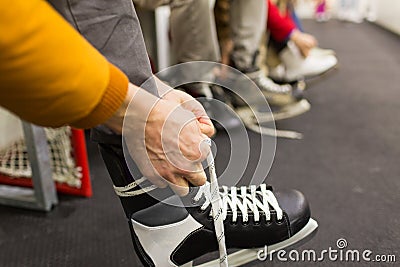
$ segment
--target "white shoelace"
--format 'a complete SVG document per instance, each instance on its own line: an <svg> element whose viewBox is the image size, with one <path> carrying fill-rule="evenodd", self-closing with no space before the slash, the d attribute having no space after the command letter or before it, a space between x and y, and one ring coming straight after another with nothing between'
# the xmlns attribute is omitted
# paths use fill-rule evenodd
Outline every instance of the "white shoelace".
<svg viewBox="0 0 400 267"><path fill-rule="evenodd" d="M224 220L223 215L223 205L220 193L215 169L215 165L213 155L210 151L207 157L207 162L209 170L210 178L210 191L202 191L209 186L205 186L199 187L199 191L194 198L194 201L198 201L200 196L201 192L205 193L206 198L206 202L211 203L212 207L212 215L214 222L215 233L216 235L219 249L219 253L220 267L228 267L228 258L225 240L224 224L223 223ZM211 147L211 139L206 139L207 144Z"/></svg>
<svg viewBox="0 0 400 267"><path fill-rule="evenodd" d="M275 196L272 191L268 190L266 184L261 184L259 191L255 185L248 187L244 186L240 187L240 194L237 193L238 189L237 187L232 187L222 186L222 192L219 193L222 200L222 219L225 220L227 216L229 208L232 212L232 222L236 224L238 215L238 210L240 210L242 217L242 222L247 224L250 212L254 215L254 221L259 222L261 218L260 211L264 213L263 215L267 221L271 221L271 214L269 206L271 206L276 212L278 221L283 219L283 212ZM206 200L200 209L204 211L211 203L208 191L202 186L194 198L194 201L199 201L202 195L204 194ZM261 195L261 200L256 197Z"/></svg>
<svg viewBox="0 0 400 267"><path fill-rule="evenodd" d="M222 186L223 192L220 192L215 169L214 159L211 152L207 157L207 161L210 177L210 183L198 188L199 190L193 199L196 202L200 201L201 197L205 195L205 201L200 209L204 211L211 204L212 207L210 211L214 221L214 226L218 243L219 249L220 267L228 267L228 261L223 221L226 219L228 211L228 205L231 209L232 213L232 222L237 222L238 208L240 209L244 223L248 222L249 209L254 215L254 221L259 223L260 217L260 213L259 209L264 212L264 215L267 221L271 220L271 215L269 205L271 205L277 214L277 219L280 220L283 218L283 212L275 196L272 191L268 190L266 184L261 184L259 192L254 184L250 186L250 193L245 185L240 188L240 194L237 194L237 187L230 187L230 193L228 187ZM211 139L206 139L207 143L211 146ZM257 198L257 194L261 196L262 202Z"/></svg>
<svg viewBox="0 0 400 267"><path fill-rule="evenodd" d="M141 188L137 190L131 190L134 188L138 186L147 180L148 179L144 177L140 177L142 178L138 179L131 183L125 186L119 187L114 185L114 189L117 195L121 197L130 197L140 195L149 192L158 188L157 186L153 185L147 187Z"/></svg>

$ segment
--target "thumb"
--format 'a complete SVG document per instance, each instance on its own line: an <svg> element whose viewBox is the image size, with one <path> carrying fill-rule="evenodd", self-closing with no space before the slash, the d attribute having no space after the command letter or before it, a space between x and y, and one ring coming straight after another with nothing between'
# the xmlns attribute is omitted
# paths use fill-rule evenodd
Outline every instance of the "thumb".
<svg viewBox="0 0 400 267"><path fill-rule="evenodd" d="M209 118L207 117L202 117L198 118L198 123L201 133L207 136L208 137L212 137L215 133L215 129L213 124Z"/></svg>
<svg viewBox="0 0 400 267"><path fill-rule="evenodd" d="M193 186L201 186L205 184L207 180L207 177L204 170L203 170L200 162L197 166L199 170L198 172L193 172L184 176Z"/></svg>
<svg viewBox="0 0 400 267"><path fill-rule="evenodd" d="M170 183L169 185L172 190L178 195L181 197L186 196L189 192L189 185L188 180L183 177L177 177L174 179L174 183Z"/></svg>

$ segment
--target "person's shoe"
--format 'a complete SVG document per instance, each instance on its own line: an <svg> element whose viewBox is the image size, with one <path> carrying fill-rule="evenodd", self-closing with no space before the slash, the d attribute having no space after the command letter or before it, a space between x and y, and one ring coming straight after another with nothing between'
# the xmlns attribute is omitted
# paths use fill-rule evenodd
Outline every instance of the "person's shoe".
<svg viewBox="0 0 400 267"><path fill-rule="evenodd" d="M253 72L247 72L247 76L239 75L235 77L231 77L231 81L227 84L231 85L231 90L225 89L226 94L229 95L235 109L236 114L240 117L247 129L254 131L263 135L288 138L293 139L302 139L302 134L292 131L278 130L269 123L273 120L277 120L291 118L298 116L310 110L310 105L308 101L303 98L303 92L306 86L304 81L296 81L293 85L289 84L277 84L264 75L262 71L255 71Z"/></svg>
<svg viewBox="0 0 400 267"><path fill-rule="evenodd" d="M305 89L300 86L300 83L294 83L294 85L288 84L278 84L276 83L265 75L264 75L263 71L260 70L246 74L257 86L261 91L270 105L273 106L282 106L293 103L302 99L303 97L303 91Z"/></svg>
<svg viewBox="0 0 400 267"><path fill-rule="evenodd" d="M286 48L281 52L280 52L279 56L283 64L279 66L270 71L269 75L273 80L283 82L290 82L295 81L301 79L307 79L316 77L321 75L334 68L337 64L337 58L333 55L325 55L317 56L309 55L306 59L302 56L297 46L293 42L289 41Z"/></svg>
<svg viewBox="0 0 400 267"><path fill-rule="evenodd" d="M318 226L316 222L310 217L310 210L307 201L299 191L289 190L273 192L271 187L264 184L257 187L253 186L237 188L221 187L219 193L221 200L216 202L210 189L212 185L208 183L204 186L190 189L189 194L181 198L173 194L169 188L161 189L156 187L140 174L135 167L128 168L122 151L121 136L109 136L95 129L92 138L99 143L100 151L112 180L117 194L120 198L131 230L131 235L136 253L144 266L192 266L192 261L210 252L221 251L221 241L225 240L223 247L243 249L228 256L229 266L240 266L246 263L257 259L258 251L266 246L274 250L279 250L305 239L315 232ZM222 255L222 260L218 259L201 265L202 266L216 266L221 262L226 262L226 256ZM218 226L222 227L220 234L216 236ZM218 220L224 221L219 225ZM133 171L133 177L129 170ZM157 196L157 200L152 196Z"/></svg>
<svg viewBox="0 0 400 267"><path fill-rule="evenodd" d="M270 106L282 106L293 103L302 99L303 97L303 93L305 88L305 84L302 79L297 80L292 82L292 84L286 83L276 83L269 78L256 64L258 55L260 53L256 52L253 56L253 65L244 69L239 67L235 62L233 58L230 59L230 66L238 70L242 73L246 75L258 88L262 93ZM233 80L236 80L235 91L238 90L244 95L249 94L245 92L250 85L248 81L239 75L236 75L236 77L232 77Z"/></svg>
<svg viewBox="0 0 400 267"><path fill-rule="evenodd" d="M333 55L335 56L336 54L334 50L330 49L324 49L319 47L315 47L310 50L309 56L315 56L319 57L320 56Z"/></svg>

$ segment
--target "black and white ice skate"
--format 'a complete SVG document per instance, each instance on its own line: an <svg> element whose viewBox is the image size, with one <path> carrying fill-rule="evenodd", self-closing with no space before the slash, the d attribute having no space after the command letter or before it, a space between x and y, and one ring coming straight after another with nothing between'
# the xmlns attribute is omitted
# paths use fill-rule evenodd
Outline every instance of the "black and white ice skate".
<svg viewBox="0 0 400 267"><path fill-rule="evenodd" d="M244 124L248 129L264 135L293 139L302 139L302 134L294 131L275 129L270 122L296 117L310 110L311 105L307 100L303 98L303 92L306 86L304 82L299 82L291 84L277 84L263 74L264 73L260 70L254 72L248 73L244 76L236 76L231 79L236 81L232 83L232 90L226 89L226 94L229 95L234 107L236 113L241 119Z"/></svg>
<svg viewBox="0 0 400 267"><path fill-rule="evenodd" d="M310 216L310 212L307 202L301 193L293 190L273 192L269 186L263 184L258 188L252 187L236 188L231 191L236 193L221 193L222 201L222 214L227 248L236 248L243 249L228 256L229 266L239 266L257 259L258 251L266 246L270 246L269 251L283 249L302 240L316 230L317 224ZM164 203L157 204L133 214L131 219L132 225L132 232L140 258L146 266L192 266L192 261L205 254L218 250L218 243L214 227L210 201L201 191L210 190L206 186L197 189L193 189L191 193L181 201L194 203L192 207L181 208ZM196 266L218 266L220 258L210 262L201 264ZM176 204L181 200L176 195L166 200L167 203Z"/></svg>
<svg viewBox="0 0 400 267"><path fill-rule="evenodd" d="M269 78L260 70L254 72L245 74L254 82L264 95L268 102L272 106L284 106L293 103L302 99L303 97L303 92L305 88L305 83L282 84L278 84Z"/></svg>
<svg viewBox="0 0 400 267"><path fill-rule="evenodd" d="M296 102L291 103L284 106L278 107L271 106L271 110L266 110L256 105L252 105L251 107L247 105L240 106L235 109L236 112L248 129L261 134L265 135L291 139L302 139L303 134L295 131L275 129L264 125L273 121L277 121L292 118L300 115L310 110L311 106L309 102L305 98Z"/></svg>
<svg viewBox="0 0 400 267"><path fill-rule="evenodd" d="M307 201L301 193L295 190L279 191L274 192L270 186L266 185L243 187L218 187L212 160L209 156L211 182L202 187L192 188L187 196L181 198L173 194L171 190L157 188L144 178L134 179L139 173L130 174L124 159L121 146L116 143L100 142L100 150L114 184L114 188L122 203L130 226L133 243L137 254L144 266L193 266L193 261L206 254L215 251L219 251L220 258L207 262L203 262L195 266L229 266L241 266L246 263L257 260L258 251L266 246L273 250L278 250L292 245L311 235L316 229L318 225L310 216L310 211ZM240 249L227 257L226 249ZM157 195L158 200L148 194L149 191Z"/></svg>

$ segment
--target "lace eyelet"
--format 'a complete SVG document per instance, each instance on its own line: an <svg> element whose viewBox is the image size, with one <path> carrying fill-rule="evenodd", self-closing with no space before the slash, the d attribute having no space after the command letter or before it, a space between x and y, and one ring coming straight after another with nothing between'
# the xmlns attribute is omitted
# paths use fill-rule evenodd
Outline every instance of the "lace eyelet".
<svg viewBox="0 0 400 267"><path fill-rule="evenodd" d="M191 204L193 205L197 205L198 204L198 200L195 200L193 197L191 200Z"/></svg>
<svg viewBox="0 0 400 267"><path fill-rule="evenodd" d="M254 225L257 226L258 226L262 223L261 222L259 219L258 221L254 221Z"/></svg>
<svg viewBox="0 0 400 267"><path fill-rule="evenodd" d="M201 209L201 206L198 210L198 212L202 214L205 213L206 209L202 210L204 209Z"/></svg>
<svg viewBox="0 0 400 267"><path fill-rule="evenodd" d="M236 226L238 223L237 219L234 223L232 220L229 222L231 224L229 225Z"/></svg>
<svg viewBox="0 0 400 267"><path fill-rule="evenodd" d="M243 221L242 224L244 226L248 226L249 224L249 220L245 221Z"/></svg>
<svg viewBox="0 0 400 267"><path fill-rule="evenodd" d="M270 218L269 221L266 217L265 222L265 224L268 225L272 224L272 220Z"/></svg>
<svg viewBox="0 0 400 267"><path fill-rule="evenodd" d="M280 225L284 223L284 218L282 217L283 218L279 220L278 218L276 221L276 222L279 226Z"/></svg>

